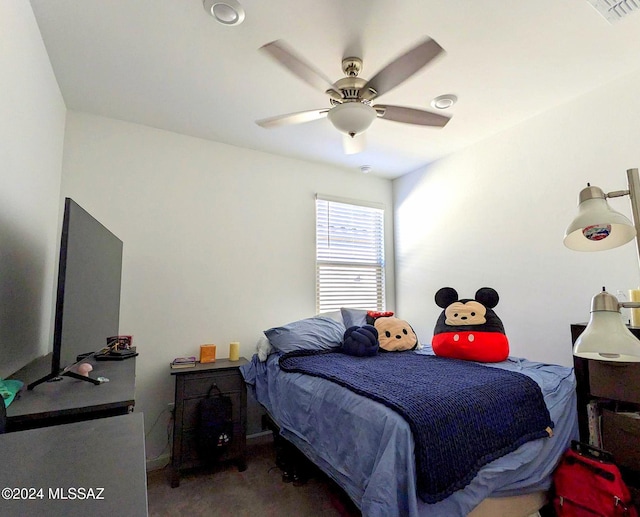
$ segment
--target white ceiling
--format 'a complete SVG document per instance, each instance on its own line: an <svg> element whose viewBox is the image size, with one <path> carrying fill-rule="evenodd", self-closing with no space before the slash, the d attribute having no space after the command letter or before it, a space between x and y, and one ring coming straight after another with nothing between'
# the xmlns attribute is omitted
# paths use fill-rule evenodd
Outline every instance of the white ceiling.
<svg viewBox="0 0 640 517"><path fill-rule="evenodd" d="M608 23L586 0L278 0L241 0L247 14L243 24L232 27L219 24L205 12L201 0L30 0L67 107L69 108L248 148L359 170L359 165L372 165L374 174L393 179L640 68L640 14L635 13L615 24ZM332 80L342 78L341 59L354 54L365 60L361 77L369 78L396 57L428 36L436 40L447 52L383 97L379 102L435 111L428 105L435 96L447 93L458 95L458 103L446 112L454 117L442 130L377 119L367 132L368 150L356 155L343 155L341 136L327 119L266 130L254 124L256 120L293 112L330 107L328 97L300 80L258 49L266 43L280 38ZM611 110L625 109L612 99Z"/></svg>

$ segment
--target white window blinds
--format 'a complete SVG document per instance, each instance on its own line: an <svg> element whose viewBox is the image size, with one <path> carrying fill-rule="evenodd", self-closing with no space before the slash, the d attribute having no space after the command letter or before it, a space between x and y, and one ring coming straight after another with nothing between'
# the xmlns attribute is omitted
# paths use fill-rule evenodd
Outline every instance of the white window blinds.
<svg viewBox="0 0 640 517"><path fill-rule="evenodd" d="M378 206L368 206L316 196L316 308L318 313L335 310L344 307L377 310L385 310L384 274L385 265L384 250L384 209Z"/></svg>

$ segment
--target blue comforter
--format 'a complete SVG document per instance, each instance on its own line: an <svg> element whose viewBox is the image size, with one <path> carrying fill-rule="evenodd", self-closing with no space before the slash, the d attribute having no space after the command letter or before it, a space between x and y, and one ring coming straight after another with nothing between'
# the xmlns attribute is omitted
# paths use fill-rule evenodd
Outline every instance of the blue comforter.
<svg viewBox="0 0 640 517"><path fill-rule="evenodd" d="M438 503L425 503L417 496L413 433L405 419L385 405L366 398L334 382L304 374L283 372L279 366L279 354L273 353L263 362L255 353L250 362L240 368L250 392L280 426L282 436L291 442L345 490L366 517L466 517L483 499L521 495L548 489L551 485L551 475L564 451L569 447L572 439L578 439L575 382L572 368L529 361L512 356L506 361L484 366L522 373L533 379L542 389L546 405L555 424L553 437L533 440L524 444L516 450L482 467L470 484ZM427 347L416 354L434 355Z"/></svg>
<svg viewBox="0 0 640 517"><path fill-rule="evenodd" d="M418 487L418 494L423 501L434 504L469 484L482 466L516 449L526 442L548 436L547 430L553 425L539 385L526 375L468 362L410 353L387 353L367 358L355 357L333 352L294 352L280 357L280 367L285 371L302 373L331 380L359 394L380 402L401 414L409 424L414 435Z"/></svg>

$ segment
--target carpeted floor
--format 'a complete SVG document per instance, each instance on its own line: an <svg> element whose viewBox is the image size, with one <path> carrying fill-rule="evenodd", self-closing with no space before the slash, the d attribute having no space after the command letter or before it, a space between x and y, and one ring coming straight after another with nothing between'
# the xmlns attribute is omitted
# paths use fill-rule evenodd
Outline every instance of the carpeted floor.
<svg viewBox="0 0 640 517"><path fill-rule="evenodd" d="M191 471L182 475L179 488L171 488L169 481L169 467L148 473L148 497L149 513L150 517L167 516L253 517L359 517L360 513L344 493L320 471L314 470L311 478L302 487L282 481L282 473L276 466L274 445L270 442L248 446L246 471L239 473L234 465L221 465L208 470Z"/></svg>

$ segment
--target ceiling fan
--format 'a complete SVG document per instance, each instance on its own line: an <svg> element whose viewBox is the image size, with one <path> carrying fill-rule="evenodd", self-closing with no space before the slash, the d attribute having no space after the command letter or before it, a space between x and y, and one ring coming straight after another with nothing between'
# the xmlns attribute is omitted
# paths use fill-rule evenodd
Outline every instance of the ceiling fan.
<svg viewBox="0 0 640 517"><path fill-rule="evenodd" d="M259 48L299 78L314 87L323 90L329 97L330 107L281 115L256 121L258 125L264 128L271 128L285 125L303 123L327 117L334 126L345 135L343 141L345 154L354 154L364 150L365 144L364 136L366 131L375 118L425 126L444 127L451 118L446 116L419 109L392 105L373 104L373 100L388 92L406 80L445 51L434 39L427 38L407 52L398 57L382 69L368 81L358 76L362 68L362 59L355 57L348 57L342 60L342 69L345 76L334 83L299 56L281 40L276 40Z"/></svg>

